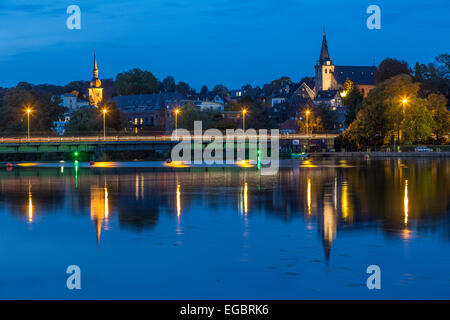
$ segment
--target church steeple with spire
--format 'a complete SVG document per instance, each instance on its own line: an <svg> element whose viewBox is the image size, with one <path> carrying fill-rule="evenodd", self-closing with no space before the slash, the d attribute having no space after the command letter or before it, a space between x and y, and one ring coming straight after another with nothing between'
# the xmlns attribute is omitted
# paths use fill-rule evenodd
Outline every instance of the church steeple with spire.
<svg viewBox="0 0 450 320"><path fill-rule="evenodd" d="M324 31L320 56L315 68L315 87L316 95L319 91L326 90L330 90L334 88L335 84L334 77L333 75L335 67L330 57L328 47L326 35Z"/></svg>
<svg viewBox="0 0 450 320"><path fill-rule="evenodd" d="M93 106L97 107L102 103L103 99L103 89L101 85L101 81L98 77L99 73L97 63L96 54L94 51L94 60L93 77L90 83L89 94L89 101L91 106Z"/></svg>
<svg viewBox="0 0 450 320"><path fill-rule="evenodd" d="M329 54L327 42L325 31L324 30L322 45L320 57L319 62L331 61Z"/></svg>

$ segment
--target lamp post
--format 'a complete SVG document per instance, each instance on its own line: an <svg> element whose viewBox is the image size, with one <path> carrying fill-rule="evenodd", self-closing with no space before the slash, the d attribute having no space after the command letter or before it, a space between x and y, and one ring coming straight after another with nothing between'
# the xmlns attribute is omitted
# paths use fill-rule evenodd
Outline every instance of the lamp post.
<svg viewBox="0 0 450 320"><path fill-rule="evenodd" d="M408 99L407 98L403 98L401 102L402 104L402 109L403 119L405 115L405 107L408 102ZM399 146L401 145L402 141L402 131L403 130L399 129Z"/></svg>
<svg viewBox="0 0 450 320"><path fill-rule="evenodd" d="M175 109L175 131L177 131L177 123L178 113L181 111L178 109L179 108Z"/></svg>
<svg viewBox="0 0 450 320"><path fill-rule="evenodd" d="M242 110L243 118L243 130L245 133L245 115L247 112L247 110L245 109Z"/></svg>
<svg viewBox="0 0 450 320"><path fill-rule="evenodd" d="M307 110L306 113L306 133L308 137L309 135L309 118L310 110Z"/></svg>
<svg viewBox="0 0 450 320"><path fill-rule="evenodd" d="M26 111L27 113L27 126L28 138L28 142L30 139L30 117L31 109L29 108L28 107Z"/></svg>
<svg viewBox="0 0 450 320"><path fill-rule="evenodd" d="M106 139L106 116L107 110L105 109L102 110L103 114L103 123L104 131L103 129L104 133L104 142Z"/></svg>

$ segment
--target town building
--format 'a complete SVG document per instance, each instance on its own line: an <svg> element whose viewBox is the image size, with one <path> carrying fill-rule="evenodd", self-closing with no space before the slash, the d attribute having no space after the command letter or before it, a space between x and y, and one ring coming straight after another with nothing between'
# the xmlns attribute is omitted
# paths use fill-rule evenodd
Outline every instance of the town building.
<svg viewBox="0 0 450 320"><path fill-rule="evenodd" d="M197 100L192 103L196 106L202 111L210 110L217 111L223 111L224 109L224 105L223 103L208 101L203 101Z"/></svg>
<svg viewBox="0 0 450 320"><path fill-rule="evenodd" d="M94 60L93 77L90 83L90 87L88 88L89 96L89 103L91 106L98 107L103 101L103 90L101 81L98 77L99 73L97 65L96 55L94 52Z"/></svg>
<svg viewBox="0 0 450 320"><path fill-rule="evenodd" d="M171 92L161 92L163 93L149 94L118 96L111 98L111 102L114 102L117 106L127 117L136 132L143 130L165 131L171 128L173 120L173 110L181 106L185 98L182 94Z"/></svg>
<svg viewBox="0 0 450 320"><path fill-rule="evenodd" d="M61 99L61 106L65 107L69 110L68 111L69 114L79 109L84 107L88 107L90 105L88 101L79 99L76 91L73 91L75 92L63 94L59 96Z"/></svg>
<svg viewBox="0 0 450 320"><path fill-rule="evenodd" d="M375 66L338 66L334 65L330 57L327 42L326 35L324 32L321 50L320 57L315 67L315 93L317 94L322 91L335 90L341 90L346 80L349 79L355 84L365 97L375 86L375 73L377 69Z"/></svg>

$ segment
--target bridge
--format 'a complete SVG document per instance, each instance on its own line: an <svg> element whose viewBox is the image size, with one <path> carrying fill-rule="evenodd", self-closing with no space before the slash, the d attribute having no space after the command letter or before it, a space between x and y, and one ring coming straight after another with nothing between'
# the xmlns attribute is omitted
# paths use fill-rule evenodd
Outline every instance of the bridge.
<svg viewBox="0 0 450 320"><path fill-rule="evenodd" d="M0 137L0 154L49 153L64 153L83 152L92 153L122 151L160 151L158 152L170 151L172 147L184 139L190 138L192 142L200 142L204 144L212 142L202 136L178 136L179 140L172 141L172 135L156 135L154 136L107 136L63 137L32 137L28 138L18 137ZM332 143L337 134L315 134L311 135L291 134L279 134L280 144L282 140L286 142L297 140L304 141L316 139L322 139L327 141L327 143ZM261 135L256 136L246 135L246 140L255 139L266 139L270 144L270 135L265 136ZM239 139L243 139L243 136L238 135L230 138ZM223 141L226 141L231 136L224 136Z"/></svg>

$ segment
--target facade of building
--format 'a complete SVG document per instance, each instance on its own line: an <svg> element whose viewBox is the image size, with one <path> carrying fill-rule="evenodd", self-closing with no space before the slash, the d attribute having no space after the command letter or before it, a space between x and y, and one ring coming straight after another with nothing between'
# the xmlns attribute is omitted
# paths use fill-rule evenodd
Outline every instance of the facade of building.
<svg viewBox="0 0 450 320"><path fill-rule="evenodd" d="M98 77L99 74L97 64L96 55L94 52L94 60L93 77L90 83L90 87L88 88L89 96L89 103L91 106L98 107L103 101L103 90L101 81Z"/></svg>
<svg viewBox="0 0 450 320"><path fill-rule="evenodd" d="M173 119L173 110L182 105L182 102L185 97L179 93L169 92L163 92L165 93L136 95L118 96L111 98L111 101L115 103L119 109L127 116L130 123L135 129L137 131L147 129L159 131L164 131L169 130L172 125Z"/></svg>
<svg viewBox="0 0 450 320"><path fill-rule="evenodd" d="M330 57L325 33L324 32L321 50L320 57L315 67L315 92L317 95L320 91L337 90L341 90L345 82L348 79L352 80L364 96L367 96L368 92L375 87L375 73L377 69L375 66L338 66L334 65Z"/></svg>
<svg viewBox="0 0 450 320"><path fill-rule="evenodd" d="M68 112L69 114L79 109L84 107L88 107L90 105L88 101L78 99L76 92L74 93L69 93L60 95L60 97L62 101L61 106L68 108Z"/></svg>
<svg viewBox="0 0 450 320"><path fill-rule="evenodd" d="M223 111L224 109L224 104L222 103L208 101L204 101L196 100L198 101L194 101L193 104L198 107L202 111L210 110L217 111Z"/></svg>

